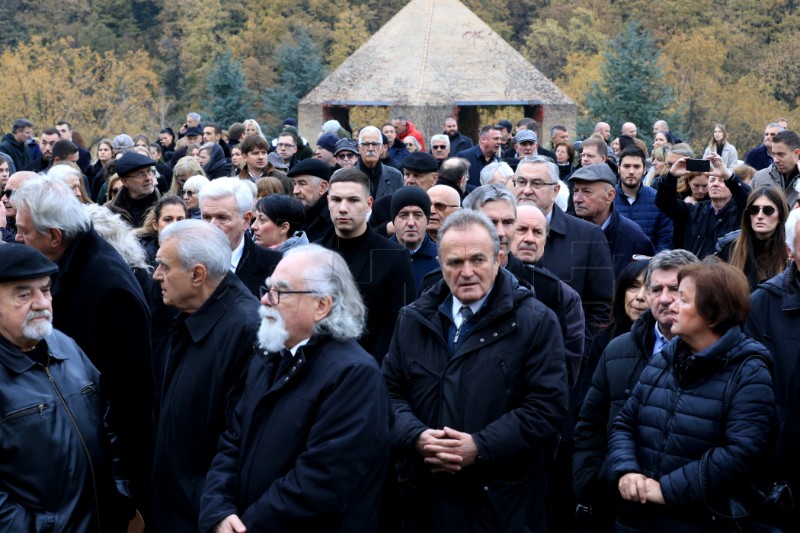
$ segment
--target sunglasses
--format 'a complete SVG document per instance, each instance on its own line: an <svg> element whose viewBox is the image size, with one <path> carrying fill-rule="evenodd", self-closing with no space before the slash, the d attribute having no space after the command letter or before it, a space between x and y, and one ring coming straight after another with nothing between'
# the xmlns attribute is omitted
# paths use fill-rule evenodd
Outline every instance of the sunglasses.
<svg viewBox="0 0 800 533"><path fill-rule="evenodd" d="M7 198L10 198L14 191L13 189L6 188L3 192L2 194Z"/></svg>
<svg viewBox="0 0 800 533"><path fill-rule="evenodd" d="M769 217L776 213L776 208L770 205L764 206L751 205L748 207L748 211L751 216L757 216L761 212L763 212L765 216Z"/></svg>

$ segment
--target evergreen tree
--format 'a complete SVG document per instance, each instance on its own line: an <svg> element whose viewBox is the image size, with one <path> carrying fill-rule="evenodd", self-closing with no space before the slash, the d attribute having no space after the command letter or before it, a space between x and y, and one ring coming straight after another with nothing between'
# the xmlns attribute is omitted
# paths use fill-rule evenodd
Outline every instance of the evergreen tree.
<svg viewBox="0 0 800 533"><path fill-rule="evenodd" d="M602 76L599 83L594 84L587 95L586 105L592 121L607 121L615 131L625 122L634 122L639 130L639 137L649 144L652 140L649 131L652 124L659 119L668 120L674 129L682 122L679 117L667 113L674 101L670 88L665 81L660 61L661 53L648 30L644 29L637 23L632 21L627 24L623 32L610 42L602 70Z"/></svg>
<svg viewBox="0 0 800 533"><path fill-rule="evenodd" d="M300 31L296 37L296 44L284 44L276 53L276 62L279 81L275 87L266 90L264 94L264 103L267 112L275 117L281 123L286 117L297 117L298 102L324 79L327 71L317 45L305 31ZM269 133L277 133L277 130Z"/></svg>
<svg viewBox="0 0 800 533"><path fill-rule="evenodd" d="M217 56L213 64L212 70L208 80L207 91L207 98L205 104L206 109L215 122L226 125L236 122L240 122L253 115L253 99L245 85L245 80L242 68L242 62L231 57L231 53L229 50Z"/></svg>

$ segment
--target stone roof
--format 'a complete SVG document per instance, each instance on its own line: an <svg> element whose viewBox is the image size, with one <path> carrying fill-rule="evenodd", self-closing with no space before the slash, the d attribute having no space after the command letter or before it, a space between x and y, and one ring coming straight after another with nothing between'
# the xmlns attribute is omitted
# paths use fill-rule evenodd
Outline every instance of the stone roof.
<svg viewBox="0 0 800 533"><path fill-rule="evenodd" d="M300 104L324 104L407 106L463 105L575 104L570 98L468 8L458 0L412 0L303 99Z"/></svg>

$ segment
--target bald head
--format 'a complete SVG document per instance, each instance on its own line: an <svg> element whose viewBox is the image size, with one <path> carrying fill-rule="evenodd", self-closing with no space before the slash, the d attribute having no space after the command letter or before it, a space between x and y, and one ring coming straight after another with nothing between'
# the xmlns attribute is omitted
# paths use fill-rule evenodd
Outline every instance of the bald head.
<svg viewBox="0 0 800 533"><path fill-rule="evenodd" d="M426 191L431 201L431 214L426 231L431 238L435 240L439 229L448 216L460 209L460 196L455 188L447 185L435 185Z"/></svg>
<svg viewBox="0 0 800 533"><path fill-rule="evenodd" d="M538 262L544 253L548 230L547 220L541 209L536 206L528 205L518 205L514 236L511 245L511 252L524 263L528 264Z"/></svg>
<svg viewBox="0 0 800 533"><path fill-rule="evenodd" d="M611 129L609 124L605 122L598 122L595 126L594 132L600 134L603 138L606 142L610 136Z"/></svg>
<svg viewBox="0 0 800 533"><path fill-rule="evenodd" d="M621 134L629 136L635 139L637 135L637 128L635 124L631 122L627 122L622 125Z"/></svg>

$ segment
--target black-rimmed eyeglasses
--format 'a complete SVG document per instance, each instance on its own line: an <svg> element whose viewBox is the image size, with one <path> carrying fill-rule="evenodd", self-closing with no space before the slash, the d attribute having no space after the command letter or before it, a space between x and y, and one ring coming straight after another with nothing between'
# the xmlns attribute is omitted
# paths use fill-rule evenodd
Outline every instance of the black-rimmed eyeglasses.
<svg viewBox="0 0 800 533"><path fill-rule="evenodd" d="M284 294L317 294L316 291L312 291L304 290L306 291L290 290L280 290L273 287L259 286L259 293L262 300L266 294L270 305L276 306L280 303L281 295Z"/></svg>

